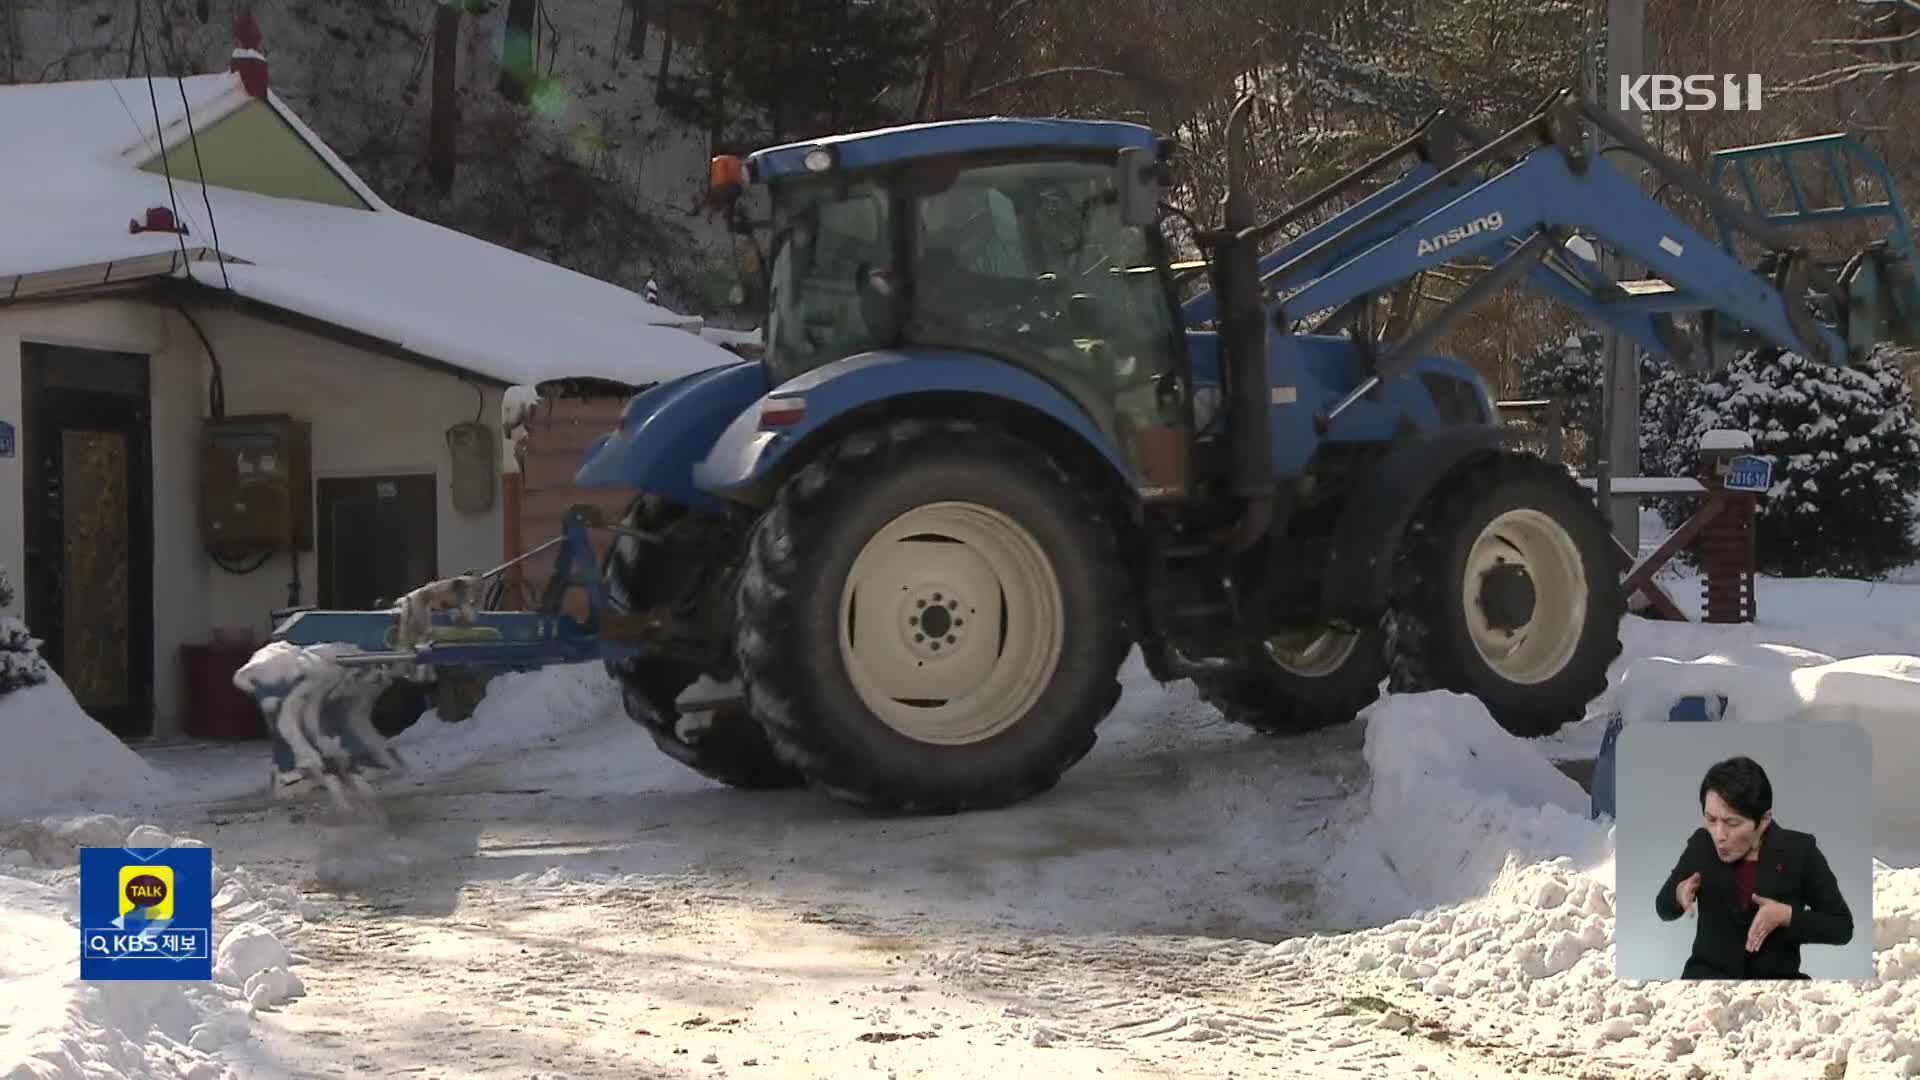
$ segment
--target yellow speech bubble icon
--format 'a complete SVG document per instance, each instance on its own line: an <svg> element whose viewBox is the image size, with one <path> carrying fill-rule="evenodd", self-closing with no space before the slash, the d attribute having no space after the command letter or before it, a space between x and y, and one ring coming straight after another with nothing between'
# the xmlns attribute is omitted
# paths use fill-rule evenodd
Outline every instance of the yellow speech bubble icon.
<svg viewBox="0 0 1920 1080"><path fill-rule="evenodd" d="M172 918L174 911L174 871L172 867L161 865L145 866L123 866L119 871L118 910L122 916L137 911L144 920L153 921Z"/></svg>

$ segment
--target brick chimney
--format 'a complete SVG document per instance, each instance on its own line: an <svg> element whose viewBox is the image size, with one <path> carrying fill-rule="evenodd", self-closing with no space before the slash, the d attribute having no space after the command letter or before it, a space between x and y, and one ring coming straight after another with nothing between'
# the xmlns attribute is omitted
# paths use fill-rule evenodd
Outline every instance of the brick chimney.
<svg viewBox="0 0 1920 1080"><path fill-rule="evenodd" d="M236 26L236 47L233 51L229 71L240 75L247 93L255 98L266 99L270 83L267 59L259 50L262 40L262 35L252 11L246 11L238 20Z"/></svg>

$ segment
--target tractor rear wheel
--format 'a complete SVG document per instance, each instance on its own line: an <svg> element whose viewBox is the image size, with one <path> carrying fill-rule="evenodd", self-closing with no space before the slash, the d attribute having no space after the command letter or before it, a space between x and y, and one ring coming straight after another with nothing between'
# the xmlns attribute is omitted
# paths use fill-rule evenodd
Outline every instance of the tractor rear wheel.
<svg viewBox="0 0 1920 1080"><path fill-rule="evenodd" d="M1562 468L1534 455L1506 452L1466 465L1435 489L1412 529L1386 621L1391 641L1390 691L1450 690L1479 698L1502 728L1519 737L1541 737L1582 718L1589 703L1606 689L1608 668L1621 651L1619 632L1625 609L1609 527L1589 494Z"/></svg>
<svg viewBox="0 0 1920 1080"><path fill-rule="evenodd" d="M1038 450L996 427L967 422L906 420L846 437L788 480L755 532L738 590L738 653L750 704L781 753L835 798L881 812L945 813L1010 805L1047 790L1094 746L1096 727L1119 701L1117 674L1131 644L1129 586L1120 563L1115 530L1085 489Z"/></svg>
<svg viewBox="0 0 1920 1080"><path fill-rule="evenodd" d="M1377 626L1353 632L1323 627L1284 633L1271 638L1255 670L1225 675L1203 675L1194 679L1203 699L1231 720L1270 734L1300 734L1346 723L1378 698L1380 683L1387 673L1383 634Z"/></svg>
<svg viewBox="0 0 1920 1080"><path fill-rule="evenodd" d="M661 751L707 777L742 789L777 789L799 786L801 775L779 761L763 730L741 704L720 705L697 724L683 724L676 700L703 674L697 666L665 658L647 657L608 662L607 668L620 684L625 712L647 730ZM666 537L669 543L661 548L625 533L618 536L608 553L603 577L610 607L616 612L629 613L673 600L683 585L700 578L702 561L711 561L715 553L700 550L697 544L673 545L675 523L685 518L686 508L651 495L638 498L623 520L624 527Z"/></svg>

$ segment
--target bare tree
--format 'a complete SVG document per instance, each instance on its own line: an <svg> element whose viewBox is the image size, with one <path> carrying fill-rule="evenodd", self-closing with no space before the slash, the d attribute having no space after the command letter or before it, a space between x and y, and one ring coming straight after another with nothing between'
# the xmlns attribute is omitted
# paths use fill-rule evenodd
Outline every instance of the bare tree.
<svg viewBox="0 0 1920 1080"><path fill-rule="evenodd" d="M452 189L456 174L458 109L456 65L463 12L460 0L442 0L436 11L433 33L432 88L428 157L430 176L436 188L444 195Z"/></svg>

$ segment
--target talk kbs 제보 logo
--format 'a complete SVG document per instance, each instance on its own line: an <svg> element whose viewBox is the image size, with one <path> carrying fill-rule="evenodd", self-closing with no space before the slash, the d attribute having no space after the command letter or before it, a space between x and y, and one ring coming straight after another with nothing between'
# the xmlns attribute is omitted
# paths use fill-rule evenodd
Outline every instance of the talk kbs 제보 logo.
<svg viewBox="0 0 1920 1080"><path fill-rule="evenodd" d="M212 854L206 847L171 847L155 849L81 848L80 884L81 976L82 980L204 981L212 978Z"/></svg>
<svg viewBox="0 0 1920 1080"><path fill-rule="evenodd" d="M121 917L132 916L142 922L171 922L174 912L174 874L172 866L122 866L119 873L119 912Z"/></svg>

